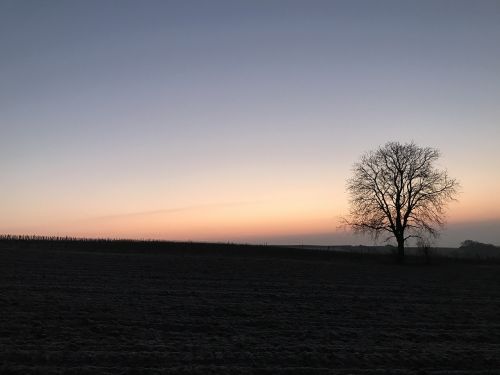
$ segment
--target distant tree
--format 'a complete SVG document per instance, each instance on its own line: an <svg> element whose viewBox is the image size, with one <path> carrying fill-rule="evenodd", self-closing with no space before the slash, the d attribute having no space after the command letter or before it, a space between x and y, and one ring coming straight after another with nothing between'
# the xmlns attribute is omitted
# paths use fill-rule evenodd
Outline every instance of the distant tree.
<svg viewBox="0 0 500 375"><path fill-rule="evenodd" d="M476 241L470 240L466 240L461 243L460 248L460 254L465 257L469 258L473 257L474 258L496 258L500 257L500 247L493 245L494 244L483 243Z"/></svg>
<svg viewBox="0 0 500 375"><path fill-rule="evenodd" d="M376 150L365 153L353 167L353 176L347 182L347 190L350 196L350 213L343 221L357 233L370 233L375 240L383 233L389 234L386 239L395 238L398 248L398 259L403 262L405 251L405 242L410 238L436 237L443 226L446 206L458 193L459 184L456 179L450 178L445 170L439 170L434 165L441 155L437 149L426 147L420 147L413 143L388 142Z"/></svg>
<svg viewBox="0 0 500 375"><path fill-rule="evenodd" d="M426 264L431 264L431 256L433 251L432 246L431 240L427 237L421 237L417 239L417 246L418 252L422 255L424 259Z"/></svg>
<svg viewBox="0 0 500 375"><path fill-rule="evenodd" d="M465 240L460 244L460 248L493 248L496 246L492 244L482 243L477 241L469 240Z"/></svg>

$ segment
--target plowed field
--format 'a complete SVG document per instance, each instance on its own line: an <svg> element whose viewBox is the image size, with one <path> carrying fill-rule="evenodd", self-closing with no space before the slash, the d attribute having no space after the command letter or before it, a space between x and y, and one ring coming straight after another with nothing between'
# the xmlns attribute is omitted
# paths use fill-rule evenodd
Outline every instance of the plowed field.
<svg viewBox="0 0 500 375"><path fill-rule="evenodd" d="M284 250L268 256L263 250L205 251L89 251L23 245L0 248L0 374L62 373L157 374L181 373L248 374L252 373L277 374L387 374L500 373L500 266L481 264L398 265L372 260L355 260L332 256L319 256L313 251L296 252L290 257Z"/></svg>

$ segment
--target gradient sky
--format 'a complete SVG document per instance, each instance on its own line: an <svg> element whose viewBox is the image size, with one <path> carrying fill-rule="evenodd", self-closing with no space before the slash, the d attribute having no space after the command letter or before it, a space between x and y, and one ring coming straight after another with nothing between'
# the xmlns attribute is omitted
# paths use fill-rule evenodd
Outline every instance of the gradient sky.
<svg viewBox="0 0 500 375"><path fill-rule="evenodd" d="M500 244L500 1L305 1L88 1L43 1L1 0L0 11L0 232L95 236L282 243L361 243L367 240L337 231L339 217L348 211L345 183L352 165L362 153L391 140L436 147L442 151L441 165L462 182L460 201L449 206L448 224L439 244L455 246L466 239Z"/></svg>

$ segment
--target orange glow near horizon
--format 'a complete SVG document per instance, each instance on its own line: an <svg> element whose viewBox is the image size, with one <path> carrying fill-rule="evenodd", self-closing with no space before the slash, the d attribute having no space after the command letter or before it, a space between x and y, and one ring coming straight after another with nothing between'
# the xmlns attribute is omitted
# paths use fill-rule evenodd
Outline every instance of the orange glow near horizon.
<svg viewBox="0 0 500 375"><path fill-rule="evenodd" d="M81 237L100 237L141 238L188 241L236 241L251 238L261 239L290 235L335 233L339 231L339 217L347 212L347 197L343 196L343 204L336 206L330 201L328 205L328 191L314 191L305 191L282 194L279 199L257 202L227 203L181 207L165 210L134 212L95 217L79 218L66 217L58 220L55 215L41 224L34 222L24 228L4 225L4 233L18 234L65 235ZM463 194L458 202L450 204L447 219L448 224L500 219L499 208L489 204L487 200L479 197L475 199L469 194Z"/></svg>
<svg viewBox="0 0 500 375"><path fill-rule="evenodd" d="M0 227L3 234L65 235L83 237L102 237L143 238L186 241L271 241L276 237L306 235L314 241L314 235L345 233L339 230L339 218L348 212L348 198L344 189L344 182L348 175L347 169L337 173L337 179L333 174L326 178L323 170L314 171L314 167L303 166L303 174L310 173L307 178L291 179L289 173L280 175L273 179L272 171L259 177L270 182L263 183L257 178L233 178L227 182L221 176L199 175L195 178L185 180L182 185L165 187L161 184L154 190L145 182L124 183L117 192L115 183L86 188L88 192L85 196L78 192L41 186L41 195L45 199L37 201L34 196L20 193L20 199L4 207L4 213L0 219ZM490 198L498 196L495 180L490 184L478 184L482 179L476 174L464 175L454 172L461 182L463 192L456 201L450 203L446 218L448 224L469 223L500 219L500 203Z"/></svg>
<svg viewBox="0 0 500 375"><path fill-rule="evenodd" d="M281 234L327 232L336 230L336 217L342 213L343 208L337 208L331 204L325 204L328 192L321 192L317 189L304 190L299 189L273 194L268 193L266 198L259 197L253 202L222 202L218 204L197 204L160 210L131 211L84 218L73 218L66 212L66 218L58 220L55 214L41 225L35 222L24 230L12 228L16 232L27 232L41 234L68 235L98 237L148 238L174 240L212 240L216 241L235 240L244 237L270 237Z"/></svg>

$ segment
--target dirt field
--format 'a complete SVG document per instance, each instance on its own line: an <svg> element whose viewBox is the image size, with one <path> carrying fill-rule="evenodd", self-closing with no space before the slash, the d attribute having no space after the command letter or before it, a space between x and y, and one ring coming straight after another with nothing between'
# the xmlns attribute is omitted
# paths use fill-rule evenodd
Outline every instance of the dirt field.
<svg viewBox="0 0 500 375"><path fill-rule="evenodd" d="M171 373L228 374L329 374L441 374L500 373L500 266L480 264L441 264L428 267L413 265L400 266L370 259L353 260L341 257L318 255L309 251L291 253L261 249L192 250L152 251L113 248L111 252L79 246L62 248L0 244L0 374L7 374L73 374L167 374Z"/></svg>

